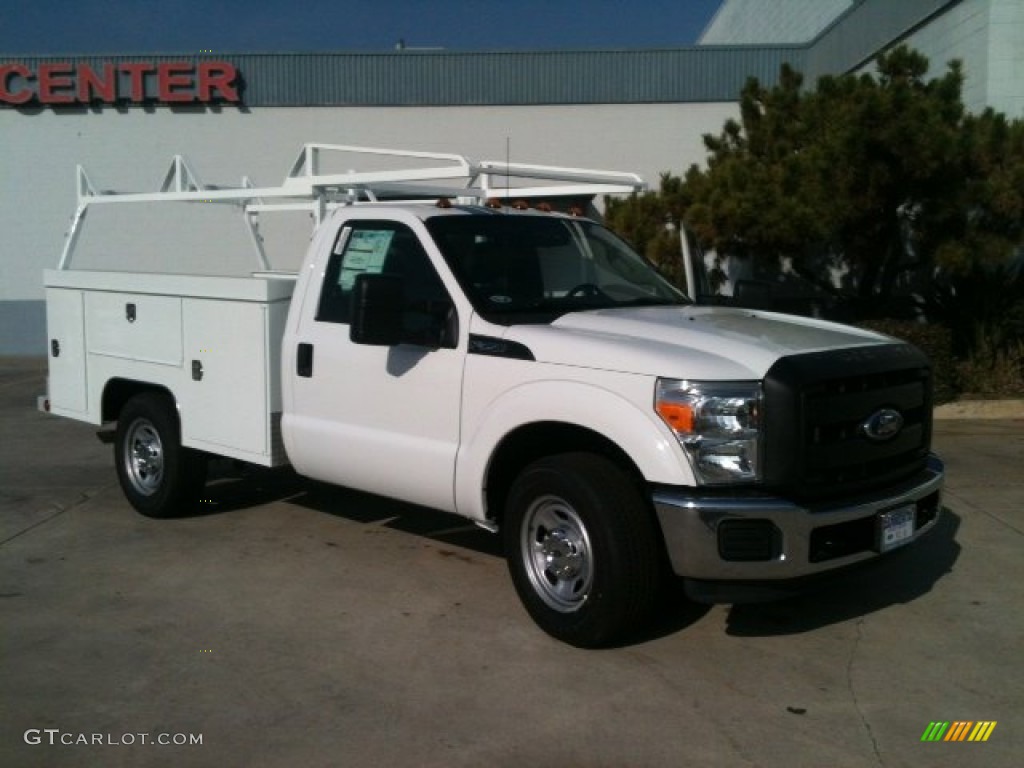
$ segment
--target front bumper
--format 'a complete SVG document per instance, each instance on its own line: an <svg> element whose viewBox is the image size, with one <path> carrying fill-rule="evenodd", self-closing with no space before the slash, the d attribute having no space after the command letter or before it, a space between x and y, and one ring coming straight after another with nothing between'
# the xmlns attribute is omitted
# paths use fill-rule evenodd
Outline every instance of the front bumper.
<svg viewBox="0 0 1024 768"><path fill-rule="evenodd" d="M851 499L810 504L795 503L779 497L701 494L690 488L656 487L652 496L673 570L684 578L708 582L781 582L818 575L878 557L881 553L878 522L880 513L913 507L913 534L902 543L913 541L934 528L939 517L944 471L942 462L932 454L925 469L910 480L881 491Z"/></svg>

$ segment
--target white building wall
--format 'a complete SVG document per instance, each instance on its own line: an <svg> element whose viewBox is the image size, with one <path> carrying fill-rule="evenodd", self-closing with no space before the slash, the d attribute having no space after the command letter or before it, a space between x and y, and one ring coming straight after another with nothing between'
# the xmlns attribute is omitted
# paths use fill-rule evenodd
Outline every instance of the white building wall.
<svg viewBox="0 0 1024 768"><path fill-rule="evenodd" d="M988 104L1012 118L1024 118L1024 2L1020 0L991 0L988 75Z"/></svg>
<svg viewBox="0 0 1024 768"><path fill-rule="evenodd" d="M943 76L951 59L958 59L962 62L964 75L963 100L968 111L978 113L989 107L1004 113L1011 119L1024 117L1024 0L964 0L953 5L899 42L918 50L930 59L929 77ZM874 63L868 63L860 71L874 71Z"/></svg>
<svg viewBox="0 0 1024 768"><path fill-rule="evenodd" d="M991 0L963 0L902 41L928 57L930 61L929 77L937 77L945 73L949 60L958 59L962 61L965 77L963 91L963 101L969 111L980 112L988 105L990 14Z"/></svg>
<svg viewBox="0 0 1024 768"><path fill-rule="evenodd" d="M683 173L691 163L704 163L703 133L718 133L727 118L738 116L736 104L692 104L498 107L378 108L260 108L189 113L160 108L103 109L74 112L0 110L0 290L0 354L43 354L45 333L40 326L43 269L56 267L75 206L75 167L82 163L99 189L157 191L174 154L185 154L204 183L237 185L244 174L260 186L280 185L303 143L354 144L459 153L478 159L504 159L508 138L513 161L639 172L655 188L661 172ZM175 207L172 214L121 205L93 208L85 223L77 265L87 267L243 274L255 268L245 229L238 214L222 207ZM281 269L299 266L305 237L283 249L270 226L268 249ZM306 233L307 221L297 224Z"/></svg>

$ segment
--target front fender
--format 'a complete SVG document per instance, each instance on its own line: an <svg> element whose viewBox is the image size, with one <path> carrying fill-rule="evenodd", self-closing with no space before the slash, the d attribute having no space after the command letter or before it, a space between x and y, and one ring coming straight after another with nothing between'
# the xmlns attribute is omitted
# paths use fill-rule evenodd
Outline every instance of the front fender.
<svg viewBox="0 0 1024 768"><path fill-rule="evenodd" d="M502 392L489 401L474 408L469 403L464 413L463 437L456 458L455 487L456 504L459 514L481 520L486 518L485 481L493 455L504 438L518 428L532 423L553 422L577 426L597 433L619 446L630 457L648 482L680 486L695 485L692 472L676 440L654 411L652 404L642 408L638 403L653 403L653 379L615 374L623 379L616 388L570 380L542 380L528 382ZM538 456L543 455L544 446L538 446Z"/></svg>

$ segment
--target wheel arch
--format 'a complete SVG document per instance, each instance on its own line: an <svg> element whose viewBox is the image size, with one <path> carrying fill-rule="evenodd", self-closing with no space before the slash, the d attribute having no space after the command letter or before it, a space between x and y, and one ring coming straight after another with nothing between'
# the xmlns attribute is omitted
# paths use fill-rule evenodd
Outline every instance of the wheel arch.
<svg viewBox="0 0 1024 768"><path fill-rule="evenodd" d="M174 414L177 419L177 400L171 390L164 386L148 382L116 377L108 380L104 386L101 398L101 419L104 423L117 421L125 404L134 397L142 393L153 392L164 396L175 405Z"/></svg>
<svg viewBox="0 0 1024 768"><path fill-rule="evenodd" d="M499 523L502 494L508 490L509 478L531 461L561 452L588 451L607 456L645 486L651 483L674 485L693 485L692 474L677 442L652 409L639 407L636 395L628 396L611 388L578 381L544 380L517 386L485 404L471 409L467 421L473 425L460 443L456 464L455 490L457 511L468 518ZM646 390L644 383L631 382L635 389Z"/></svg>
<svg viewBox="0 0 1024 768"><path fill-rule="evenodd" d="M554 421L542 421L522 425L506 435L494 450L485 475L485 501L489 518L500 525L505 513L505 501L512 483L525 467L537 460L560 453L579 452L593 453L604 457L622 468L645 496L646 491L643 473L630 456L615 442L598 432L576 424Z"/></svg>

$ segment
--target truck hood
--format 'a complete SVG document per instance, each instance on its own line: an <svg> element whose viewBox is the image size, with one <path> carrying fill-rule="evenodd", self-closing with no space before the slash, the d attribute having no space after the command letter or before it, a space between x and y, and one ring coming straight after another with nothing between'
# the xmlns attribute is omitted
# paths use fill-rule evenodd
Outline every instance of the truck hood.
<svg viewBox="0 0 1024 768"><path fill-rule="evenodd" d="M504 338L526 345L538 361L559 364L674 378L722 380L759 380L781 356L826 350L892 343L892 339L879 334L829 322L775 313L722 307L665 306L596 310L566 314L549 325L523 325L510 327Z"/></svg>

